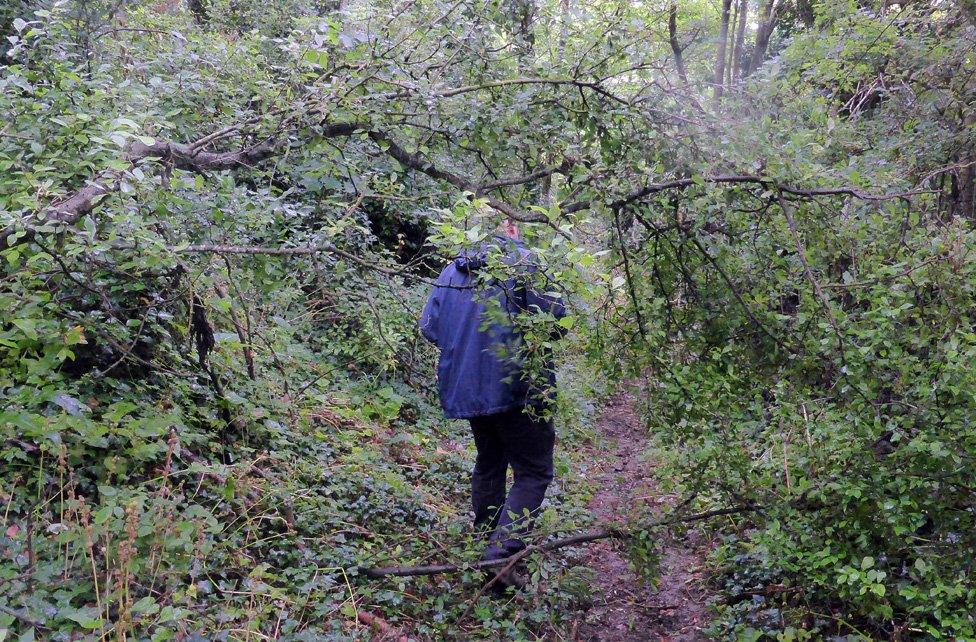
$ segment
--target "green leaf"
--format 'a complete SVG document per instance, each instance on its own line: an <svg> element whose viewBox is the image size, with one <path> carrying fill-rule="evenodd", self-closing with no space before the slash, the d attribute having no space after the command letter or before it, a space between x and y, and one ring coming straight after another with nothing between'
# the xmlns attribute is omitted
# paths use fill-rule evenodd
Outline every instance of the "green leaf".
<svg viewBox="0 0 976 642"><path fill-rule="evenodd" d="M160 607L156 602L153 596L146 596L132 604L132 612L140 614L151 615L159 612Z"/></svg>
<svg viewBox="0 0 976 642"><path fill-rule="evenodd" d="M11 319L11 323L21 330L29 339L34 340L38 339L38 334L36 330L36 320L29 318L17 318Z"/></svg>

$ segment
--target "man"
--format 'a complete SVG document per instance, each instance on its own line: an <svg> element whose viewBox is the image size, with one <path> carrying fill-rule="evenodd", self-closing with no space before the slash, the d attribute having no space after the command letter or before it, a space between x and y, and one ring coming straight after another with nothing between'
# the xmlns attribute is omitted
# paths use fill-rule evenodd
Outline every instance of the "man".
<svg viewBox="0 0 976 642"><path fill-rule="evenodd" d="M557 320L566 314L562 302L551 295L539 295L528 281L536 271L533 258L520 239L516 224L507 220L501 225L501 233L478 249L465 251L444 268L421 315L420 331L439 348L438 381L441 404L447 417L469 419L478 453L471 481L475 528L488 535L488 545L482 559L493 560L507 557L525 548L521 538L531 527L531 518L537 514L553 475L554 426L543 414L551 397L555 381L550 364L545 364L542 373L527 372L521 355L522 337L514 320L519 313L546 314ZM484 271L493 254L499 258L506 278L489 278ZM513 575L507 574L492 585L500 590L519 583ZM506 495L507 467L511 466L515 483Z"/></svg>

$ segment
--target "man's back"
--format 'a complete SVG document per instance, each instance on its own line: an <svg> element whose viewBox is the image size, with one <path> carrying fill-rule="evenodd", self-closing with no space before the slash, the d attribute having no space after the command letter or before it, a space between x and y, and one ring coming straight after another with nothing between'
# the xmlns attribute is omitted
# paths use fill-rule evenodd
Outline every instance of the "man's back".
<svg viewBox="0 0 976 642"><path fill-rule="evenodd" d="M516 277L503 280L486 279L482 271L486 266L489 247L483 246L479 251L462 254L444 268L421 316L420 331L441 350L438 368L438 378L441 400L446 416L454 418L466 418L497 413L527 405L529 388L522 375L519 356L521 340L515 326L515 316L527 308L527 289ZM528 262L529 255L520 241L512 239L498 239L509 267L518 268L522 261Z"/></svg>

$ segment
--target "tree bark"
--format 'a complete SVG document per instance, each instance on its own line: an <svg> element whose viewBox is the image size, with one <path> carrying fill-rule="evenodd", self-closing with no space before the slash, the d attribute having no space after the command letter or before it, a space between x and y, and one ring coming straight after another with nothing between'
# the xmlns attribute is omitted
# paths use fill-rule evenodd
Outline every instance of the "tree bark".
<svg viewBox="0 0 976 642"><path fill-rule="evenodd" d="M743 77L744 73L744 43L745 29L748 18L748 0L740 0L738 10L738 18L734 48L734 57L732 58L733 76L733 81L737 81Z"/></svg>
<svg viewBox="0 0 976 642"><path fill-rule="evenodd" d="M732 79L734 67L734 62L736 58L736 35L738 30L739 18L739 6L742 2L736 2L733 0L731 4L731 16L729 28L728 51L724 74L724 87L729 88L732 84Z"/></svg>
<svg viewBox="0 0 976 642"><path fill-rule="evenodd" d="M770 38L774 29L777 12L776 0L765 0L762 6L760 23L757 32L755 45L747 74L748 75L754 72L761 66L764 61Z"/></svg>
<svg viewBox="0 0 976 642"><path fill-rule="evenodd" d="M676 1L672 1L669 10L669 19L668 24L670 45L675 58L675 62L679 76L683 82L687 83L688 79L683 60L683 49L678 41L677 32L677 6Z"/></svg>
<svg viewBox="0 0 976 642"><path fill-rule="evenodd" d="M729 30L730 15L732 0L723 0L720 29L716 57L714 79L714 99L717 101L723 94Z"/></svg>

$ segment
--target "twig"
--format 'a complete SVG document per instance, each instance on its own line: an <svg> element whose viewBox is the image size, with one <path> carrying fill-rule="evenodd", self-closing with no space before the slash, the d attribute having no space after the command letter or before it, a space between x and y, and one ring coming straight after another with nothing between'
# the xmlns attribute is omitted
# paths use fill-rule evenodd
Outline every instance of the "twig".
<svg viewBox="0 0 976 642"><path fill-rule="evenodd" d="M516 554L506 559L510 560L504 567L495 573L491 580L483 584L479 590L471 600L459 620L464 621L467 617L479 598L488 590L494 586L505 574L510 572L518 561L524 556L525 551L520 551L524 554Z"/></svg>

